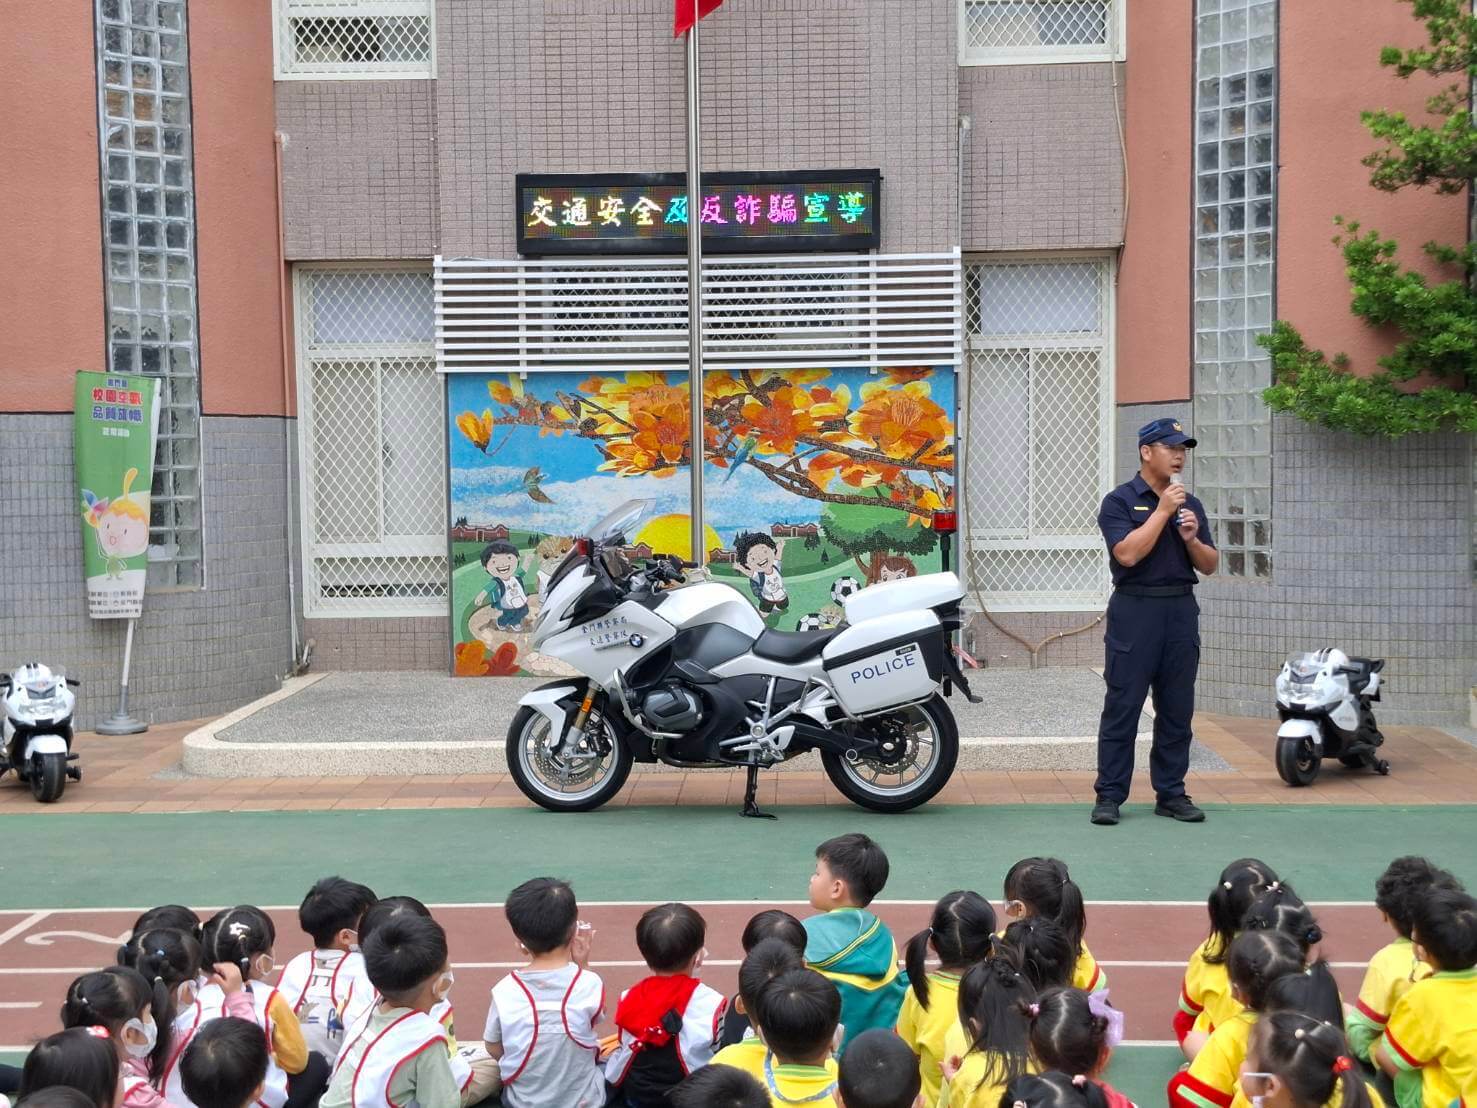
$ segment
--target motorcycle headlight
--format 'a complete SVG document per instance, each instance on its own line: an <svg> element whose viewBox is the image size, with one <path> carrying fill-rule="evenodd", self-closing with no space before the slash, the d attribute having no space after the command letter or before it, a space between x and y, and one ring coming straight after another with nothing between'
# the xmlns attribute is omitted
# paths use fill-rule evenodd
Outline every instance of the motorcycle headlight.
<svg viewBox="0 0 1477 1108"><path fill-rule="evenodd" d="M56 702L50 698L25 697L13 702L11 709L16 716L26 720L33 720L49 718L56 714L57 708Z"/></svg>

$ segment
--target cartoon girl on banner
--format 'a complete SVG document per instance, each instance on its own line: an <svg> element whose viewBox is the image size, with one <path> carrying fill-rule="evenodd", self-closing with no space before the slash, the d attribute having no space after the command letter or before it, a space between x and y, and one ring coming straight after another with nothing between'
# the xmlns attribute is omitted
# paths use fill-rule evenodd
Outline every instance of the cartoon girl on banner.
<svg viewBox="0 0 1477 1108"><path fill-rule="evenodd" d="M124 476L121 495L111 500L99 498L89 490L83 488L84 520L95 529L100 553L106 561L106 577L110 580L121 581L129 559L146 553L148 546L148 510L141 497L131 495L131 485L138 475L137 468L130 468Z"/></svg>

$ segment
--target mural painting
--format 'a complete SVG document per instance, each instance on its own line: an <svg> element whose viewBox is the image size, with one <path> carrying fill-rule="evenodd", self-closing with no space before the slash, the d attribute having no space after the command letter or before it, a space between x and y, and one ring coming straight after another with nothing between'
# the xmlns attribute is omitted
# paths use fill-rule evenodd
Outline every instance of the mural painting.
<svg viewBox="0 0 1477 1108"><path fill-rule="evenodd" d="M954 506L954 372L948 368L899 368L876 373L852 369L706 373L704 379L705 540L712 578L734 585L749 597L771 627L788 630L830 627L841 619L844 597L868 584L938 570L941 552L930 524L934 510ZM454 673L467 676L566 675L560 663L533 652L528 639L550 573L571 546L574 534L627 499L650 498L657 504L627 551L634 558L691 551L687 478L689 409L686 374L640 372L612 374L544 373L452 376L448 378L450 542Z"/></svg>

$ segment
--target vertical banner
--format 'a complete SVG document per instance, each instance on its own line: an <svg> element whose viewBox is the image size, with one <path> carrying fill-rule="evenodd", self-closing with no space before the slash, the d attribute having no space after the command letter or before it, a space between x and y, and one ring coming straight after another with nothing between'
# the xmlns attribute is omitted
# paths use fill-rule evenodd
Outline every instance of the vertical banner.
<svg viewBox="0 0 1477 1108"><path fill-rule="evenodd" d="M85 578L89 615L95 619L135 619L141 616L147 568L152 471L158 432L158 380L147 376L78 372L76 386L74 424L74 458L80 501Z"/></svg>

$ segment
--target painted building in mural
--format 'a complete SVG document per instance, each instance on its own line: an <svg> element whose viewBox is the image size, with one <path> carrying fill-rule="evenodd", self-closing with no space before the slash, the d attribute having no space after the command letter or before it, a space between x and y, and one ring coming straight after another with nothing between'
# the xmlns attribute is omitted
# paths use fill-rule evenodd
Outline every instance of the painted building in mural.
<svg viewBox="0 0 1477 1108"><path fill-rule="evenodd" d="M962 515L956 560L970 587L972 651L993 665L1049 664L1100 665L1108 577L1094 518L1102 494L1134 467L1133 430L1158 415L1178 414L1201 440L1190 474L1223 550L1222 574L1202 587L1202 708L1266 715L1270 679L1283 654L1327 644L1388 659L1388 718L1437 722L1466 716L1477 665L1472 442L1454 434L1372 443L1270 415L1259 399L1271 371L1256 341L1277 317L1297 320L1309 342L1370 368L1388 343L1349 315L1331 217L1347 213L1407 244L1464 240L1464 206L1448 197L1369 189L1362 106L1420 111L1432 88L1379 66L1379 45L1420 41L1407 4L1217 0L1165 6L1134 0L730 1L704 23L704 157L713 185L693 204L672 181L684 164L683 49L670 35L671 0L423 0L209 4L195 0L97 0L15 10L0 62L38 109L10 120L0 328L0 555L22 592L0 601L0 649L55 661L83 680L82 725L97 721L123 645L121 624L87 618L71 450L75 370L149 373L161 380L160 439L149 496L148 593L135 647L134 704L156 721L210 715L272 690L294 668L538 673L523 630L539 605L539 575L582 523L618 497L652 496L661 509L633 552L682 543L687 449L679 244L690 223L742 249L712 254L706 471L711 572L738 585L777 628L835 619L834 589L939 565L928 513L952 500Z"/></svg>

